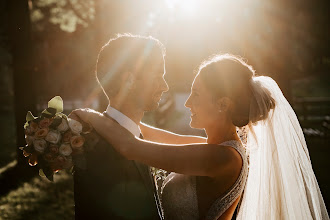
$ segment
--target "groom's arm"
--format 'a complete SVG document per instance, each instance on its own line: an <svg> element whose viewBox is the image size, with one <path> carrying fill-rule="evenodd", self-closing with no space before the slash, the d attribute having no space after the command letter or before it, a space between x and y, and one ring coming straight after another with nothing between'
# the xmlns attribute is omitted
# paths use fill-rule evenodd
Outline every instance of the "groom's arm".
<svg viewBox="0 0 330 220"><path fill-rule="evenodd" d="M142 123L140 123L140 128L142 133L145 140L161 143L170 144L183 144L202 143L206 143L206 138L198 136L186 135L182 135L178 134L168 131L153 127L149 125Z"/></svg>

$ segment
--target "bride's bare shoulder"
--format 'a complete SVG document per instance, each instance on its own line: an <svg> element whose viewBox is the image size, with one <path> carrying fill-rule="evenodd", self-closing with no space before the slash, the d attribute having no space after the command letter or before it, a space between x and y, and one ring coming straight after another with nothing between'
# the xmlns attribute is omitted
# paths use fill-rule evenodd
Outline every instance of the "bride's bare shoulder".
<svg viewBox="0 0 330 220"><path fill-rule="evenodd" d="M221 179L225 177L230 181L232 181L229 179L236 180L240 174L243 164L243 159L241 155L236 149L231 146L227 145L220 145L221 150L223 154L223 158L226 158L226 165L224 166L219 167L219 175L216 176L216 179L220 178Z"/></svg>

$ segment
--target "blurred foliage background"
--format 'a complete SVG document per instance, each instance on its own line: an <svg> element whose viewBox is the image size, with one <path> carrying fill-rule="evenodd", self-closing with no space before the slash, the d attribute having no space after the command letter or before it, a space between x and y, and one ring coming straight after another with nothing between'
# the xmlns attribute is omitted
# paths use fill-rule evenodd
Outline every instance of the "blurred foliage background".
<svg viewBox="0 0 330 220"><path fill-rule="evenodd" d="M94 77L95 62L101 46L117 33L129 32L134 34L151 35L163 42L167 49L166 62L166 77L170 90L164 98L161 110L146 114L144 121L165 129L185 134L205 134L189 128L183 105L195 74L195 70L201 61L212 54L220 52L228 52L245 57L259 74L272 76L278 83L287 98L293 106L303 127L311 156L313 166L328 208L330 203L330 178L327 171L330 149L330 87L329 0L306 1L296 0L287 1L283 0L216 0L74 0L5 0L0 2L0 153L0 219L73 219L72 177L66 173L59 174L54 184L35 175L37 170L26 166L26 162L17 148L24 144L23 126L26 112L30 109L35 115L45 106L48 100L56 95L60 95L64 100L65 114L78 107L89 107L103 111L107 103Z"/></svg>

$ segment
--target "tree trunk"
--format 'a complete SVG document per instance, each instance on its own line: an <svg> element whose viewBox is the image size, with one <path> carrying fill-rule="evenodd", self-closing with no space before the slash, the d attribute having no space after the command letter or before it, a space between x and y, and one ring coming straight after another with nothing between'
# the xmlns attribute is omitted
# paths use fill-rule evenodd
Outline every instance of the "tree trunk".
<svg viewBox="0 0 330 220"><path fill-rule="evenodd" d="M23 126L26 120L25 119L26 114L29 110L36 114L36 96L34 88L38 85L34 84L35 80L34 67L32 60L33 56L32 49L31 30L31 26L29 13L28 0L7 0L6 5L8 13L8 33L11 46L11 51L13 58L14 109L15 109L16 128L17 152L17 164L6 172L2 173L0 177L0 194L9 190L20 182L20 181L35 175L38 169L29 167L21 151L17 148L25 145L24 132Z"/></svg>

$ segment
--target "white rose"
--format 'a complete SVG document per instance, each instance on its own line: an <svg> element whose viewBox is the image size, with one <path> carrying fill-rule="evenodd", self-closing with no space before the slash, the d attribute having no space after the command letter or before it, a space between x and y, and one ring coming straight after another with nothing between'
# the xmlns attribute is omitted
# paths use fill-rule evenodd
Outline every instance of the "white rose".
<svg viewBox="0 0 330 220"><path fill-rule="evenodd" d="M55 144L57 144L61 138L61 134L58 131L54 130L50 130L45 138L48 142Z"/></svg>
<svg viewBox="0 0 330 220"><path fill-rule="evenodd" d="M32 145L35 138L34 137L29 135L25 135L25 140L27 144L27 145L31 146Z"/></svg>
<svg viewBox="0 0 330 220"><path fill-rule="evenodd" d="M59 153L65 156L67 156L71 155L72 151L72 149L70 145L71 144L62 144L59 148Z"/></svg>
<svg viewBox="0 0 330 220"><path fill-rule="evenodd" d="M74 134L80 134L82 131L82 124L79 122L73 119L69 119L68 122L69 126L71 130Z"/></svg>
<svg viewBox="0 0 330 220"><path fill-rule="evenodd" d="M58 131L60 132L64 132L68 130L69 129L68 122L63 118L62 117L62 122L61 123L57 128Z"/></svg>
<svg viewBox="0 0 330 220"><path fill-rule="evenodd" d="M33 142L34 149L38 152L41 153L43 153L45 149L47 146L47 144L45 140L43 139L35 139Z"/></svg>

